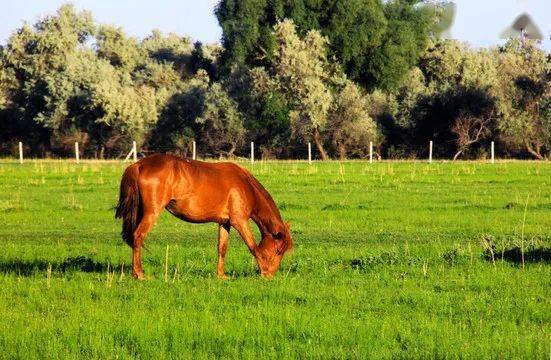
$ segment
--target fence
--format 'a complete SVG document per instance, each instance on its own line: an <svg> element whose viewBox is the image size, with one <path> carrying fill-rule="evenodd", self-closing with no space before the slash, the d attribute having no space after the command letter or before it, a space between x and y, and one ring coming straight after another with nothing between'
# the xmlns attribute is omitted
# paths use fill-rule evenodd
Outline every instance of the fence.
<svg viewBox="0 0 551 360"><path fill-rule="evenodd" d="M136 141L133 141L131 149L123 161L129 161L132 156L134 162L138 161L138 149ZM79 143L75 141L74 150L75 162L80 164L80 150ZM428 145L428 163L432 163L433 159L433 141L431 140ZM253 165L255 161L255 147L254 142L250 142L250 161ZM19 163L23 165L24 159L23 143L19 141ZM493 140L491 143L490 152L491 155L490 160L491 164L495 163L495 146ZM310 141L307 144L308 163L312 165L312 147ZM192 159L197 160L197 152L196 141L192 141ZM373 163L373 143L369 142L369 163Z"/></svg>

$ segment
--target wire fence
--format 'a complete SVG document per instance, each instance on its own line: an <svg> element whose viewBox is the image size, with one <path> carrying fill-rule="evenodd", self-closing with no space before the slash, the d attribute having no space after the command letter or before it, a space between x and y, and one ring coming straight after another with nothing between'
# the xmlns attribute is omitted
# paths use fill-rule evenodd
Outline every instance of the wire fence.
<svg viewBox="0 0 551 360"><path fill-rule="evenodd" d="M78 141L74 143L73 156L69 158L74 160L77 164L84 160L107 160L138 161L138 159L157 152L162 152L171 153L175 149L167 147L165 148L161 147L142 149L138 147L136 141L133 141L131 147L125 157L107 159L89 158L87 159L83 157L82 149ZM232 156L233 159L249 160L251 164L260 159L255 158L255 143L251 141L249 153L245 156ZM307 161L310 165L314 160L312 150L312 145L309 141L306 146L306 150L307 157L292 159L290 160L300 160ZM382 160L381 156L374 152L373 142L369 142L369 155L361 160L368 160L371 164L375 159ZM425 160L429 163L433 163L433 151L434 147L433 141L429 141L427 145L428 149L427 158L423 159L415 159L418 160ZM191 141L191 155L186 157L195 160L200 159L200 154L198 154L196 141ZM26 160L23 142L18 142L18 151L19 163L23 164ZM490 144L490 157L486 160L495 164L495 144L492 140ZM211 159L215 157L206 156L202 159Z"/></svg>

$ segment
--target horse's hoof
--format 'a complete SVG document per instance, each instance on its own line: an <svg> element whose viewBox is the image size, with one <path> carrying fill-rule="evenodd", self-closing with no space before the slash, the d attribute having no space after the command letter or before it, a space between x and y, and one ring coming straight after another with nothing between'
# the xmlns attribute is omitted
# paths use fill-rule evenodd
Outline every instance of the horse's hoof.
<svg viewBox="0 0 551 360"><path fill-rule="evenodd" d="M145 277L143 273L133 273L133 277L137 280L143 281L144 279L145 281Z"/></svg>
<svg viewBox="0 0 551 360"><path fill-rule="evenodd" d="M274 274L266 273L261 273L261 277L264 279L270 280L274 278Z"/></svg>
<svg viewBox="0 0 551 360"><path fill-rule="evenodd" d="M225 274L217 274L217 278L220 280L227 280L230 278Z"/></svg>

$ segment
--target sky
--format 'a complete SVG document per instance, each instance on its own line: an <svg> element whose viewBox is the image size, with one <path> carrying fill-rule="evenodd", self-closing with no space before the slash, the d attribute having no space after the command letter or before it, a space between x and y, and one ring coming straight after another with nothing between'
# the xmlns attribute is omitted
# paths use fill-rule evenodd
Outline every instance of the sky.
<svg viewBox="0 0 551 360"><path fill-rule="evenodd" d="M165 33L171 32L189 36L204 43L218 42L221 36L221 31L213 11L218 0L70 0L78 9L90 10L97 22L118 25L128 33L140 39L150 34L152 29L158 29ZM457 8L455 23L451 30L451 37L468 42L475 47L496 45L504 41L498 38L502 30L513 22L516 16L524 12L530 14L546 38L542 47L551 52L551 0L456 0ZM12 32L26 22L33 24L38 18L54 13L60 5L67 2L66 0L2 0L2 10L0 14L0 44L4 44Z"/></svg>

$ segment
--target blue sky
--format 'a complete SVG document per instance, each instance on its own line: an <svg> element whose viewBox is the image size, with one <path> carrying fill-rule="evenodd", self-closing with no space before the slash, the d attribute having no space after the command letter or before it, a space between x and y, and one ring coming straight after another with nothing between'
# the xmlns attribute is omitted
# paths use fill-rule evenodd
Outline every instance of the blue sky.
<svg viewBox="0 0 551 360"><path fill-rule="evenodd" d="M128 33L140 38L148 35L152 29L159 29L164 32L172 32L190 36L194 39L207 43L219 41L221 34L221 30L213 13L214 6L219 0L73 0L72 2L79 9L91 10L96 21L120 26ZM486 46L500 43L499 35L503 28L510 24L519 13L528 12L534 19L547 38L543 46L551 52L551 0L456 0L457 8L457 17L451 32L452 37L470 43L474 46ZM0 43L5 43L11 32L22 25L26 21L32 24L37 18L56 11L59 6L68 1L60 0L3 0L0 15Z"/></svg>

